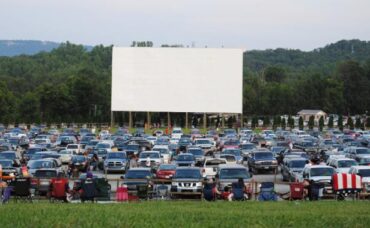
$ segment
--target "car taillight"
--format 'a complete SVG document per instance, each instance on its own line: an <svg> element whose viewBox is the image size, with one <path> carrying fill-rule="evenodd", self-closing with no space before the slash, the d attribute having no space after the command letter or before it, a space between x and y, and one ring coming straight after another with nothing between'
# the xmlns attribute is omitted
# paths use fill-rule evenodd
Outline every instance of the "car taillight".
<svg viewBox="0 0 370 228"><path fill-rule="evenodd" d="M32 179L31 182L32 185L38 185L39 181L38 179Z"/></svg>

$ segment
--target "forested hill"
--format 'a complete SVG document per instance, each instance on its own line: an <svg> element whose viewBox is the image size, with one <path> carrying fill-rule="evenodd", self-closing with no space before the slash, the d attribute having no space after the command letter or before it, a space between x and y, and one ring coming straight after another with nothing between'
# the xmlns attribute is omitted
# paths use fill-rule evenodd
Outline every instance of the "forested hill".
<svg viewBox="0 0 370 228"><path fill-rule="evenodd" d="M351 41L341 41L310 52L280 49L261 51L250 51L245 54L243 94L243 113L249 118L256 115L276 115L287 114L294 115L302 109L321 109L327 112L348 115L367 113L370 109L370 42L353 40ZM77 45L66 42L48 52L44 51L37 54L0 57L0 123L27 122L108 122L110 117L112 46L96 46L89 51L84 45ZM157 118L159 114L153 113L152 117Z"/></svg>
<svg viewBox="0 0 370 228"><path fill-rule="evenodd" d="M28 40L0 40L0 56L7 56L28 55L32 55L41 52L49 52L54 49L59 47L61 43L52 42L48 41ZM85 46L86 50L90 50L93 48L90 46Z"/></svg>
<svg viewBox="0 0 370 228"><path fill-rule="evenodd" d="M324 47L315 49L315 50L306 52L299 50L277 48L279 49L255 50L247 51L244 55L244 64L252 71L260 71L267 67L267 66L276 65L288 68L293 71L309 70L314 71L320 70L320 71L328 73L335 69L335 65L339 62L351 59L361 62L368 60L370 57L370 41L350 40L343 40L330 44Z"/></svg>

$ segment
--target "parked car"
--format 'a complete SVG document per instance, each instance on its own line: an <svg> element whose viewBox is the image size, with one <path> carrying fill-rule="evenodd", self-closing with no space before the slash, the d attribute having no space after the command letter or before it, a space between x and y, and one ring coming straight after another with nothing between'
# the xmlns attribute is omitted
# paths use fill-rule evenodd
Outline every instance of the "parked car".
<svg viewBox="0 0 370 228"><path fill-rule="evenodd" d="M52 178L56 178L58 175L58 171L55 169L41 168L43 169L40 169L36 170L31 181L31 187L35 189L35 194L38 195L45 195L48 193L50 186L50 182Z"/></svg>
<svg viewBox="0 0 370 228"><path fill-rule="evenodd" d="M166 145L157 145L152 148L153 151L157 151L159 152L161 157L163 158L163 162L166 163L170 163L170 162L172 158L172 152L170 152L169 147Z"/></svg>
<svg viewBox="0 0 370 228"><path fill-rule="evenodd" d="M89 167L89 163L88 158L82 155L74 155L71 160L71 163L69 165L70 169L72 170L76 169L80 171L85 172L87 171Z"/></svg>
<svg viewBox="0 0 370 228"><path fill-rule="evenodd" d="M218 173L217 171L216 177L218 181L218 190L223 191L226 186L230 188L231 188L232 183L236 182L241 178L243 179L245 183L249 182L251 179L252 175L248 172L247 168L241 165L233 164L235 165L221 164L220 164L218 168Z"/></svg>
<svg viewBox="0 0 370 228"><path fill-rule="evenodd" d="M181 153L183 154L179 154L176 159L176 164L179 166L194 166L196 161L194 155L190 153Z"/></svg>
<svg viewBox="0 0 370 228"><path fill-rule="evenodd" d="M127 185L127 187L129 191L133 191L137 190L137 186L144 185L144 186L148 186L148 188L152 188L152 185L151 180L153 177L153 175L150 168L132 168L130 169L129 169L123 177L124 177L123 184Z"/></svg>
<svg viewBox="0 0 370 228"><path fill-rule="evenodd" d="M255 174L262 170L275 171L273 172L277 171L277 161L275 158L273 153L271 152L257 152L259 151L251 153L248 159L248 164L249 170L253 172Z"/></svg>
<svg viewBox="0 0 370 228"><path fill-rule="evenodd" d="M34 160L29 161L27 165L28 171L31 176L34 176L37 170L46 169L52 169L59 173L60 167L58 167L58 165L55 160L47 158L46 159Z"/></svg>
<svg viewBox="0 0 370 228"><path fill-rule="evenodd" d="M359 164L353 159L345 158L336 158L338 159L334 159L329 162L328 165L331 166L335 169L336 173L348 173L348 172L352 166L355 166Z"/></svg>
<svg viewBox="0 0 370 228"><path fill-rule="evenodd" d="M187 152L188 153L193 154L195 158L195 162L198 163L203 164L204 160L205 160L205 156L204 151L199 147L195 147L195 146L193 147L188 147Z"/></svg>
<svg viewBox="0 0 370 228"><path fill-rule="evenodd" d="M203 186L203 182L202 184L203 179L201 173L200 168L196 167L177 167L172 181L171 188L171 192L202 192Z"/></svg>
<svg viewBox="0 0 370 228"><path fill-rule="evenodd" d="M174 176L176 169L177 166L174 164L161 164L156 172L156 178L159 179L172 179L173 175Z"/></svg>
<svg viewBox="0 0 370 228"><path fill-rule="evenodd" d="M105 172L109 173L110 172L125 172L127 171L129 167L129 163L125 152L111 152L106 155L106 159L104 161L104 168Z"/></svg>
<svg viewBox="0 0 370 228"><path fill-rule="evenodd" d="M60 159L63 164L69 164L71 161L73 156L77 154L77 153L72 150L62 150L58 153L60 154Z"/></svg>
<svg viewBox="0 0 370 228"><path fill-rule="evenodd" d="M243 155L247 155L253 151L256 147L256 145L252 143L245 143L243 144L242 144L239 146Z"/></svg>
<svg viewBox="0 0 370 228"><path fill-rule="evenodd" d="M301 158L294 158L290 159L285 159L281 166L281 170L282 176L283 181L289 181L294 182L297 180L303 179L302 178L302 173L304 168L306 164L307 159Z"/></svg>
<svg viewBox="0 0 370 228"><path fill-rule="evenodd" d="M17 176L19 172L19 168L13 166L13 160L7 159L0 159L0 164L2 167L2 179L6 181L11 179L10 175L11 173L15 175L13 176Z"/></svg>
<svg viewBox="0 0 370 228"><path fill-rule="evenodd" d="M159 152L157 151L144 151L146 152L141 152L138 161L138 163L140 167L149 167L156 170L159 166L159 165L163 163L163 159L161 157Z"/></svg>
<svg viewBox="0 0 370 228"><path fill-rule="evenodd" d="M324 193L333 193L332 189L331 182L333 174L335 174L335 171L333 167L325 165L312 165L312 166L305 167L303 171L302 178L308 180L308 181L312 181L320 183L324 185Z"/></svg>
<svg viewBox="0 0 370 228"><path fill-rule="evenodd" d="M362 177L362 183L363 183L365 188L367 192L370 192L370 166L352 166L349 171L348 173L350 174L354 174L358 175Z"/></svg>
<svg viewBox="0 0 370 228"><path fill-rule="evenodd" d="M20 167L21 165L21 156L19 152L15 151L2 151L4 152L0 152L0 159L8 159L13 161L13 166L16 167Z"/></svg>
<svg viewBox="0 0 370 228"><path fill-rule="evenodd" d="M234 155L236 159L237 164L241 164L243 159L242 154L240 149L225 149L219 154L223 155L227 154Z"/></svg>
<svg viewBox="0 0 370 228"><path fill-rule="evenodd" d="M226 159L218 158L206 158L203 166L202 175L205 178L210 178L215 177L218 171L219 165L226 164Z"/></svg>

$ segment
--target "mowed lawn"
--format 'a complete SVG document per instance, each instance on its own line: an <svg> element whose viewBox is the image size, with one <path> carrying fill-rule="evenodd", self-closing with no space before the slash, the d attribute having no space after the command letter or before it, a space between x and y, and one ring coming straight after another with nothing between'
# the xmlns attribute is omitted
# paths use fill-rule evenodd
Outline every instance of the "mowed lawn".
<svg viewBox="0 0 370 228"><path fill-rule="evenodd" d="M36 202L32 204L28 203L12 203L5 205L0 205L0 227L118 227L234 227L370 227L370 202L366 201L358 202L270 202L195 202L187 201L165 202L152 201L150 202L111 204L78 204L46 203Z"/></svg>

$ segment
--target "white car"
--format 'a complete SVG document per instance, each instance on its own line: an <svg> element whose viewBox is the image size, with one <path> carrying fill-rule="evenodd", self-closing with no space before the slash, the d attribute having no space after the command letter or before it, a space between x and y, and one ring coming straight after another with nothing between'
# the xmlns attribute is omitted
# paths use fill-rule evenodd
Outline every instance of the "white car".
<svg viewBox="0 0 370 228"><path fill-rule="evenodd" d="M370 192L370 166L352 166L349 171L348 173L350 174L354 174L358 175L362 177L362 182L365 186L366 191L369 192Z"/></svg>
<svg viewBox="0 0 370 228"><path fill-rule="evenodd" d="M205 178L210 178L215 177L216 173L217 175L218 168L220 164L225 164L227 163L226 159L218 158L212 158L210 159L206 159L204 163L204 165L202 171L202 176Z"/></svg>
<svg viewBox="0 0 370 228"><path fill-rule="evenodd" d="M100 130L99 136L101 140L108 139L111 135L109 131L107 130L102 130L101 132Z"/></svg>
<svg viewBox="0 0 370 228"><path fill-rule="evenodd" d="M160 152L161 157L163 158L163 162L166 163L170 163L171 159L171 153L169 149L168 145L157 145L152 148L153 151L157 151Z"/></svg>
<svg viewBox="0 0 370 228"><path fill-rule="evenodd" d="M78 154L82 153L82 146L79 144L68 144L66 148L66 150L71 151L73 153Z"/></svg>
<svg viewBox="0 0 370 228"><path fill-rule="evenodd" d="M351 167L354 166L358 165L358 164L354 159L344 158L339 158L337 159L332 159L328 165L332 166L336 171L338 173L348 173Z"/></svg>
<svg viewBox="0 0 370 228"><path fill-rule="evenodd" d="M323 193L333 193L333 188L332 190L331 182L333 174L335 174L335 170L333 167L325 165L314 165L304 168L304 169L302 173L302 178L309 181L313 181L324 185L324 189ZM304 180L300 180L301 183Z"/></svg>
<svg viewBox="0 0 370 228"><path fill-rule="evenodd" d="M60 154L60 159L63 164L67 164L71 162L72 158L72 156L77 154L78 153L74 153L73 150L62 150L58 153Z"/></svg>
<svg viewBox="0 0 370 228"><path fill-rule="evenodd" d="M171 136L171 138L178 139L180 139L183 134L183 132L181 128L173 128Z"/></svg>

